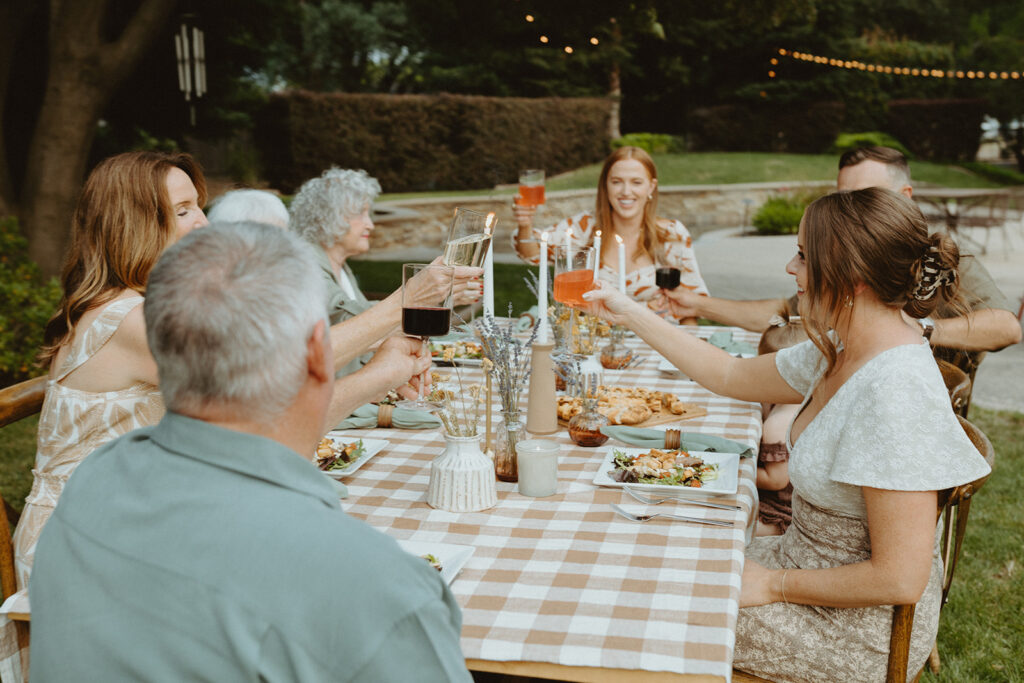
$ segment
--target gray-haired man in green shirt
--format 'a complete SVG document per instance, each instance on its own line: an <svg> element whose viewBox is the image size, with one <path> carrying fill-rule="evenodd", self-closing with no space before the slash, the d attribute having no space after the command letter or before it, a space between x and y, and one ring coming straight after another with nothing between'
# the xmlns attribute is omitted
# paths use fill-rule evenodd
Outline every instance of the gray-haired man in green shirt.
<svg viewBox="0 0 1024 683"><path fill-rule="evenodd" d="M76 471L40 538L29 592L33 611L32 681L435 681L470 680L459 645L461 613L446 585L427 563L400 550L393 540L343 513L331 483L308 460L322 434L333 385L332 355L323 312L323 285L307 246L276 227L225 223L194 232L166 252L149 279L145 312L148 340L158 366L167 415L157 426L132 432L91 454Z"/></svg>

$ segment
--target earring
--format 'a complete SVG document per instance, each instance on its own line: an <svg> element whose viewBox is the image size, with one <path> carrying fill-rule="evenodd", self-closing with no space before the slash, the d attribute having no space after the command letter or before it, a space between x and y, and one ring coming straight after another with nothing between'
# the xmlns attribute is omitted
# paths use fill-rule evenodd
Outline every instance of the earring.
<svg viewBox="0 0 1024 683"><path fill-rule="evenodd" d="M648 197L648 200L653 200L653 193L650 193Z"/></svg>
<svg viewBox="0 0 1024 683"><path fill-rule="evenodd" d="M849 308L852 308L854 304L853 300L851 296L847 296L845 302L845 306Z"/></svg>

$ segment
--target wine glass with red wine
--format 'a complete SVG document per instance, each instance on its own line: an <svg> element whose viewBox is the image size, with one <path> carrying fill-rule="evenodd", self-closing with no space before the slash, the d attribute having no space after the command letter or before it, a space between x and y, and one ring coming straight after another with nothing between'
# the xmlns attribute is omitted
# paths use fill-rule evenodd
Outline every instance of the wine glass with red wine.
<svg viewBox="0 0 1024 683"><path fill-rule="evenodd" d="M454 267L437 264L408 264L403 264L402 291L402 329L405 334L412 337L419 337L425 345L429 337L446 335L449 331L452 309L452 290L454 274ZM425 377L421 376L419 384L419 394L416 400L404 400L397 403L398 407L416 410L434 411L440 408L439 404L424 399L422 394Z"/></svg>
<svg viewBox="0 0 1024 683"><path fill-rule="evenodd" d="M678 287L680 283L680 276L681 272L678 268L670 267L658 267L655 272L655 278L656 286L662 289L668 290L672 290Z"/></svg>

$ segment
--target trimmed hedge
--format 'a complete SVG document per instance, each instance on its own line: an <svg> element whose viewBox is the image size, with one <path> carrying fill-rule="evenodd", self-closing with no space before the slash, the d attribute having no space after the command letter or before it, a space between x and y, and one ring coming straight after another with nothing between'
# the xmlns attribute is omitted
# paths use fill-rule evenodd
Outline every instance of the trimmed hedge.
<svg viewBox="0 0 1024 683"><path fill-rule="evenodd" d="M755 102L751 103L713 106L695 110L690 117L690 136L695 150L734 151L767 151L801 153L821 153L827 151L842 129L845 107L841 102L822 102L797 105L790 103Z"/></svg>
<svg viewBox="0 0 1024 683"><path fill-rule="evenodd" d="M383 95L292 91L274 95L258 121L257 137L271 185L287 193L294 192L301 183L331 166L361 168L377 178L387 192L478 189L516 181L521 168L544 168L549 176L603 160L611 143L608 135L609 101L603 98L539 99L443 95Z"/></svg>
<svg viewBox="0 0 1024 683"><path fill-rule="evenodd" d="M887 131L905 144L915 156L930 160L957 161L974 160L980 143L982 118L985 112L986 102L980 99L951 99L907 100L891 100L888 104L888 120Z"/></svg>

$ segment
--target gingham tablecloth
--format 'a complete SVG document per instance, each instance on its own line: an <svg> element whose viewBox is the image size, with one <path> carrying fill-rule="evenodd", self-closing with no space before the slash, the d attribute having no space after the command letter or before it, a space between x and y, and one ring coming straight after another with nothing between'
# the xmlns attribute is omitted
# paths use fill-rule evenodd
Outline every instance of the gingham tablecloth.
<svg viewBox="0 0 1024 683"><path fill-rule="evenodd" d="M444 438L438 430L372 429L350 433L389 439L390 445L345 480L350 496L342 502L346 511L397 539L474 546L473 554L451 587L463 611L462 648L467 659L538 662L615 669L714 675L730 680L747 522L756 503L754 458L741 459L738 494L721 500L738 502L743 510L737 513L664 503L686 515L736 520L733 529L658 520L640 524L616 516L608 505L614 502L639 513L646 508L621 490L595 487L592 481L608 445L624 445L611 439L600 448L581 448L572 443L565 429L545 438L561 442L558 493L545 499L520 496L514 484L499 482L497 507L477 513L453 513L430 508L425 501L431 460L444 451ZM667 426L734 439L757 448L761 430L760 405L720 397L687 380L657 370L658 357L638 341L631 342L647 354L641 366L621 371L605 370L605 384L671 391L708 409L707 416ZM756 343L758 335L736 330L735 338Z"/></svg>

